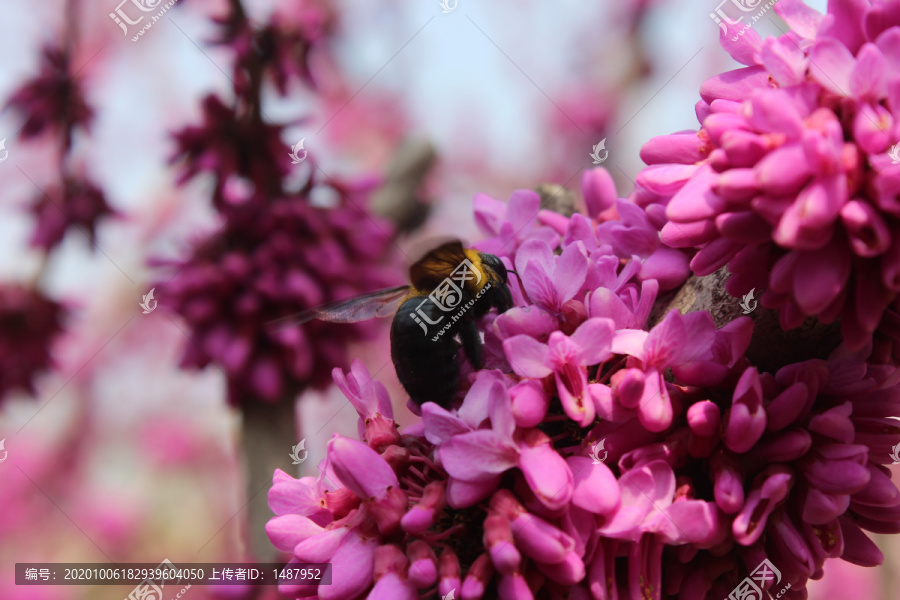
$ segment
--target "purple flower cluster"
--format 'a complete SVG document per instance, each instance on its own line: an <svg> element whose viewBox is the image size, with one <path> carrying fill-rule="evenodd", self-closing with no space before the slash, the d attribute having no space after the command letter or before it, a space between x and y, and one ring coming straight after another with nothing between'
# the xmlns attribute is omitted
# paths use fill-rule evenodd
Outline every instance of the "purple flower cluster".
<svg viewBox="0 0 900 600"><path fill-rule="evenodd" d="M62 332L63 306L45 296L39 291L14 284L2 284L0 288L0 369L0 401L13 389L24 390L34 395L34 380L38 373L52 367L51 349L56 339Z"/></svg>
<svg viewBox="0 0 900 600"><path fill-rule="evenodd" d="M732 274L726 289L735 296L762 289L761 305L779 310L782 328L791 330L811 315L826 323L840 318L844 341L855 350L867 346L877 328L889 339L899 339L896 298L900 287L900 205L896 199L900 186L900 145L900 14L882 2L833 2L824 16L796 0L780 0L773 8L791 28L785 35L763 39L753 30L731 23L721 35L722 45L735 60L747 66L711 78L702 85L696 111L702 129L654 138L644 146L640 155L649 166L638 177L634 199L649 215L665 218L661 240L671 247L695 250L690 266L696 275L706 275L726 265ZM879 360L888 360L893 348L877 352Z"/></svg>
<svg viewBox="0 0 900 600"><path fill-rule="evenodd" d="M366 198L365 192L346 185L317 184L320 191L328 190L340 198L339 205L328 209L311 206L306 195L269 201L264 211L253 213L199 244L190 259L182 263L174 278L160 287L160 303L182 315L192 332L193 343L186 345L182 366L201 369L214 360L228 376L229 401L236 405L249 398L274 401L286 393L296 393L308 385L323 387L331 382L331 369L347 363L345 345L373 331L374 323L328 324L314 321L298 327L275 330L266 326L274 319L396 283L381 265L390 248L390 224L375 219L361 208Z"/></svg>
<svg viewBox="0 0 900 600"><path fill-rule="evenodd" d="M213 361L227 376L229 402L236 406L252 400L277 401L311 386L322 387L330 383L332 368L348 364L345 346L374 330L371 323L332 325L314 321L303 326L272 331L267 325L281 317L399 283L386 269L394 234L394 226L367 211L373 181L363 180L349 184L327 176L304 151L300 166L292 166L290 147L282 138L285 125L267 122L261 106L264 84L271 79L283 95L292 76L308 84L313 80L310 61L313 47L324 43L334 17L326 5L306 0L278 8L266 24L253 23L239 0L231 0L226 14L216 20L220 30L217 42L234 51L234 99L227 102L215 94L203 98L201 123L185 127L174 134L177 149L172 159L181 163L181 184L202 174L213 177L212 203L224 220L219 232L197 244L191 256L180 262L173 280L160 284L159 303L176 311L190 328L191 343L186 346L182 366L201 369Z"/></svg>
<svg viewBox="0 0 900 600"><path fill-rule="evenodd" d="M70 50L48 45L43 51L38 75L24 83L12 93L7 105L22 115L25 122L20 135L23 140L46 138L59 146L61 181L53 184L36 198L30 210L35 218L35 226L31 239L31 245L49 251L60 243L69 229L75 227L82 229L93 242L96 226L100 219L116 214L108 205L104 192L81 171L69 168L69 156L77 130L88 130L93 119L94 112L86 100L81 79L73 73Z"/></svg>
<svg viewBox="0 0 900 600"><path fill-rule="evenodd" d="M483 317L487 368L470 374L452 408L423 404L420 423L398 433L386 390L357 362L348 375L336 369L333 378L358 411L360 441L333 436L318 476L295 479L278 470L268 497L275 515L266 529L274 545L298 562L332 562L335 583L318 587L281 585L288 597L330 600L415 598L455 591L462 600L557 598L606 600L628 598L699 600L726 596L765 557L779 568L788 599L805 597L805 582L821 576L825 559L838 557L862 565L879 564L880 552L861 531L900 532L900 495L885 467L892 445L900 442L900 428L890 417L900 409L897 369L866 363L844 348L829 359L787 365L774 374L761 373L743 357L752 335L752 321L744 316L717 330L709 313L669 314L648 330L647 320L661 284L643 270L655 253L653 221L559 216L541 212L532 192L517 191L506 213L489 197L476 199L477 219L495 234L480 246L502 255L521 277L509 278L517 305L503 314ZM598 169L585 175L583 189L590 212L631 216L635 207L616 198L607 174ZM667 250L661 261L686 264L679 251Z"/></svg>

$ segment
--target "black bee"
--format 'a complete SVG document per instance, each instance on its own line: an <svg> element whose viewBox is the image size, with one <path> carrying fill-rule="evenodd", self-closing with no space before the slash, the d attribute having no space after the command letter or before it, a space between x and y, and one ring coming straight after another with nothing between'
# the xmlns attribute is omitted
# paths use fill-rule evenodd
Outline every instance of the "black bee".
<svg viewBox="0 0 900 600"><path fill-rule="evenodd" d="M346 323L394 314L391 330L391 356L399 379L414 402L420 405L431 401L447 408L454 398L459 382L458 353L460 346L475 369L482 369L484 358L483 344L475 320L496 307L500 314L512 307L512 298L507 283L507 269L497 256L466 248L458 241L452 241L432 250L409 268L410 284L382 290L322 306L275 322L283 327L286 322L298 325L313 319Z"/></svg>

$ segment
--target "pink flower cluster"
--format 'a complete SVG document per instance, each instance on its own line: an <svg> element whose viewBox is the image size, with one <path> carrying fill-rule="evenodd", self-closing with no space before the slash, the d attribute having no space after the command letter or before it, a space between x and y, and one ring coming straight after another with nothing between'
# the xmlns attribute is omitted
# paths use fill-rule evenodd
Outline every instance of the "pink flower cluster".
<svg viewBox="0 0 900 600"><path fill-rule="evenodd" d="M628 598L699 600L726 596L764 558L769 558L792 588L783 598L803 598L806 581L821 576L824 559L839 557L858 564L877 565L882 556L860 528L878 532L900 531L900 495L884 466L892 445L900 442L900 428L889 417L900 409L897 369L863 363L850 353L786 366L774 374L761 373L743 357L752 334L752 321L744 316L717 330L709 313L670 314L648 329L647 320L661 284L643 268L654 261L686 264L686 257L669 249L657 256L650 221L626 221L637 207L616 198L607 174L599 169L584 176L583 193L597 219L540 212L536 194L518 190L504 214L501 203L482 196L476 202L478 221L493 235L480 246L503 256L519 275L509 277L517 305L503 314L483 317L487 368L470 374L452 407L423 404L420 423L398 433L386 389L357 362L347 375L336 368L333 378L358 411L360 442L334 435L317 477L294 478L277 470L268 498L275 516L266 527L273 544L297 562L332 562L334 579L327 587L281 585L281 593L293 598L396 600L452 592L464 600L558 598L606 600Z"/></svg>
<svg viewBox="0 0 900 600"><path fill-rule="evenodd" d="M878 360L888 360L900 331L896 300L900 289L900 210L900 145L900 14L885 2L833 2L824 16L796 0L779 0L773 8L791 28L785 35L763 39L751 28L734 35L741 24L730 24L720 37L724 49L745 67L716 76L702 84L696 110L702 129L653 138L642 148L641 156L649 166L638 177L634 198L650 215L665 218L661 240L670 247L695 250L690 266L696 275L706 275L726 265L732 274L727 287L733 296L764 290L761 305L779 310L782 328L795 328L811 315L826 323L840 318L844 340L854 349L865 347L880 327Z"/></svg>

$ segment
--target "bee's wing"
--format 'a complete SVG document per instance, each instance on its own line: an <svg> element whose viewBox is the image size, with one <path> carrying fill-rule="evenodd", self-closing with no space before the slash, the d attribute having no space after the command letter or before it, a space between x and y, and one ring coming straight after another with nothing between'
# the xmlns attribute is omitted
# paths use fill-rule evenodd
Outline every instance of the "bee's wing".
<svg viewBox="0 0 900 600"><path fill-rule="evenodd" d="M278 331L293 326L298 326L314 319L331 322L344 323L356 322L373 318L389 316L395 312L400 301L408 295L410 290L410 285L404 285L377 291L348 299L326 304L316 308L306 310L268 323L269 331Z"/></svg>

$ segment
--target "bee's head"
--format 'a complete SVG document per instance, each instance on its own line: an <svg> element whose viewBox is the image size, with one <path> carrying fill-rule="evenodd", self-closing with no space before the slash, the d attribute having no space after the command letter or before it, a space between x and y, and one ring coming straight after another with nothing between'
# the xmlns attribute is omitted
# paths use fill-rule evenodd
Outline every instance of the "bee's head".
<svg viewBox="0 0 900 600"><path fill-rule="evenodd" d="M495 273L500 280L506 285L508 276L506 267L500 258L492 254L482 253L481 256L481 264L485 270Z"/></svg>

